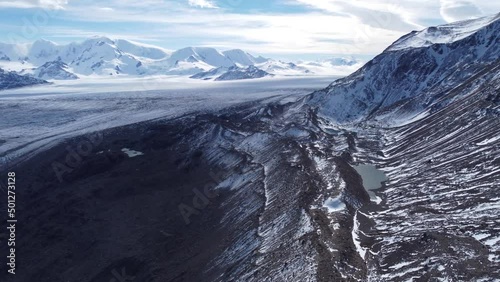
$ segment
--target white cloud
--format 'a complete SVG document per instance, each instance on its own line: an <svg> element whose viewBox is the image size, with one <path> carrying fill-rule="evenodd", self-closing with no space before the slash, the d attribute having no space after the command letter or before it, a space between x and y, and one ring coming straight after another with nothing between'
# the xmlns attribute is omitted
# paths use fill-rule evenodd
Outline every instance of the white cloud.
<svg viewBox="0 0 500 282"><path fill-rule="evenodd" d="M223 49L238 48L261 54L282 54L286 55L301 54L330 55L351 54L368 56L378 54L390 44L407 32L442 23L460 15L455 11L451 16L452 6L460 1L449 1L445 6L445 14L442 15L443 0L293 0L281 1L304 7L303 13L269 12L264 13L249 11L239 13L227 8L211 9L193 9L191 5L206 8L217 8L213 1L208 1L124 0L97 1L93 0L70 1L57 17L59 26L48 26L43 36L72 39L97 34L153 42L167 48L179 48L189 46L211 46ZM490 13L500 10L500 4L490 0L477 0L473 2L481 10ZM64 28L64 22L80 23L78 27ZM28 1L24 0L19 2L42 3L39 1ZM0 6L7 1L0 0ZM62 6L64 1L56 1ZM118 25L105 23L121 23Z"/></svg>
<svg viewBox="0 0 500 282"><path fill-rule="evenodd" d="M198 7L203 8L217 8L217 7L212 1L206 0L189 0L188 2L190 6Z"/></svg>
<svg viewBox="0 0 500 282"><path fill-rule="evenodd" d="M64 6L68 4L68 0L17 0L13 1L11 0L0 0L0 7L21 8L36 8L38 7L48 9L60 9L64 8Z"/></svg>
<svg viewBox="0 0 500 282"><path fill-rule="evenodd" d="M436 6L436 0L358 0L354 1L350 0L295 0L296 2L333 14L337 14L358 19L359 22L375 28L381 28L389 30L402 31L410 31L413 29L423 28L422 19L436 18L440 15L432 10L440 7L438 2Z"/></svg>
<svg viewBox="0 0 500 282"><path fill-rule="evenodd" d="M445 21L450 22L474 18L483 15L483 13L479 7L473 1L463 0L440 0L441 5L440 12L441 15Z"/></svg>

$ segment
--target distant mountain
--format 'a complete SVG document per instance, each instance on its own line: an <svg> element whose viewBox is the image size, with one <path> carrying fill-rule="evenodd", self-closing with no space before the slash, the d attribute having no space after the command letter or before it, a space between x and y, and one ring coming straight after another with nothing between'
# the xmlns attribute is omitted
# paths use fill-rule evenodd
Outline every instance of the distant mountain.
<svg viewBox="0 0 500 282"><path fill-rule="evenodd" d="M189 77L195 79L210 80L215 79L217 78L228 71L229 68L223 67L218 67L220 68L215 68L208 71L206 71L200 72L194 75L193 75Z"/></svg>
<svg viewBox="0 0 500 282"><path fill-rule="evenodd" d="M114 40L104 37L93 37L84 41L61 45L45 40L38 40L30 44L0 44L0 67L24 73L30 73L38 77L41 71L43 78L52 80L67 79L72 79L79 76L97 75L101 76L128 75L140 76L153 75L188 75L192 76L198 74L201 78L214 69L220 68L217 73L224 69L227 70L232 67L246 68L250 66L254 66L270 74L283 75L309 75L319 73L327 73L336 66L352 66L351 62L343 61L328 64L324 63L317 65L304 63L298 64L254 56L240 49L227 50L222 52L216 49L208 47L188 47L172 52L158 47L121 39Z"/></svg>
<svg viewBox="0 0 500 282"><path fill-rule="evenodd" d="M75 73L86 75L94 74L105 75L115 75L120 74L139 75L147 72L141 61L141 57L137 55L128 53L122 50L110 39L97 37L87 40L82 43L73 43L63 48L63 52L61 57L62 61L66 63L74 69Z"/></svg>
<svg viewBox="0 0 500 282"><path fill-rule="evenodd" d="M240 80L243 79L252 79L266 77L271 76L275 76L252 65L245 68L236 67L232 67L228 69L228 71L223 74L215 79L215 81Z"/></svg>
<svg viewBox="0 0 500 282"><path fill-rule="evenodd" d="M311 66L319 66L323 67L334 66L351 66L362 63L362 62L356 59L352 58L336 57L337 58L332 58L310 62L303 62L299 63L302 65Z"/></svg>
<svg viewBox="0 0 500 282"><path fill-rule="evenodd" d="M167 61L171 62L173 64L180 61L195 63L204 63L211 66L222 67L230 67L236 64L224 55L224 54L213 48L203 47L188 47L174 52Z"/></svg>
<svg viewBox="0 0 500 282"><path fill-rule="evenodd" d="M114 41L116 47L123 52L133 55L140 58L145 58L155 60L160 60L166 58L170 56L171 52L161 48L136 42L120 39Z"/></svg>
<svg viewBox="0 0 500 282"><path fill-rule="evenodd" d="M385 50L387 51L395 51L409 49L429 47L429 46L437 44L449 44L463 39L474 34L498 19L498 15L494 16L486 17L472 20L468 20L444 25L429 27L420 31L414 31L402 37Z"/></svg>
<svg viewBox="0 0 500 282"><path fill-rule="evenodd" d="M127 43L122 40L117 42L129 52L122 51L116 44L116 42L104 37L95 37L79 43L71 43L67 45L61 45L45 40L37 40L33 44L25 45L14 45L4 44L0 45L0 51L6 55L12 60L22 61L30 64L36 68L40 67L49 62L59 61L73 69L74 73L85 75L97 74L98 75L111 75L120 74L139 75L146 72L142 65L141 59L148 59L157 58L163 51L159 49L146 48L138 45L132 47L133 43ZM151 58L140 56L151 56Z"/></svg>
<svg viewBox="0 0 500 282"><path fill-rule="evenodd" d="M0 61L10 61L10 59L7 55L3 54L0 53Z"/></svg>
<svg viewBox="0 0 500 282"><path fill-rule="evenodd" d="M251 79L260 78L268 76L275 76L269 73L254 66L252 65L247 67L243 67L233 66L228 68L222 67L216 68L205 72L201 72L190 77L190 78L197 79L210 80L221 81L234 80Z"/></svg>
<svg viewBox="0 0 500 282"><path fill-rule="evenodd" d="M60 61L51 61L53 62L48 62L37 68L33 70L33 76L42 79L48 80L52 79L59 80L71 80L78 79L78 76L69 71L68 66L64 63Z"/></svg>
<svg viewBox="0 0 500 282"><path fill-rule="evenodd" d="M25 75L20 75L14 72L7 72L0 68L0 90L4 90L9 89L35 85L48 83L47 81L35 78Z"/></svg>
<svg viewBox="0 0 500 282"><path fill-rule="evenodd" d="M222 52L224 55L234 63L240 66L246 66L255 65L267 62L269 60L260 56L259 57L255 57L252 55L242 50L238 49L232 49L234 50L230 50Z"/></svg>
<svg viewBox="0 0 500 282"><path fill-rule="evenodd" d="M311 74L312 72L308 68L304 66L300 66L294 63L290 62L284 62L280 60L269 60L265 62L257 65L258 67L267 72L280 75L298 75Z"/></svg>

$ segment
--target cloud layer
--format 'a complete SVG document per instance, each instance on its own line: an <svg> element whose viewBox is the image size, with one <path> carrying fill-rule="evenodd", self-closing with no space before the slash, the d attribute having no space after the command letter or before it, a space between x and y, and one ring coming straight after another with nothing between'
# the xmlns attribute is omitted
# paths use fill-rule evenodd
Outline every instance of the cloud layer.
<svg viewBox="0 0 500 282"><path fill-rule="evenodd" d="M16 1L8 0L0 0L0 7L19 8L33 8L56 9L61 9L66 5L68 4L68 0L14 0Z"/></svg>
<svg viewBox="0 0 500 282"><path fill-rule="evenodd" d="M196 7L205 8L217 8L217 7L212 1L206 0L188 0L189 5Z"/></svg>
<svg viewBox="0 0 500 282"><path fill-rule="evenodd" d="M0 0L0 14L2 7L33 8L38 7L61 10L46 26L37 29L37 36L59 41L64 39L75 40L94 35L105 35L149 42L173 49L189 46L211 46L224 49L239 48L266 55L280 54L284 56L305 54L328 55L352 54L369 56L377 54L398 38L408 32L429 26L483 15L500 11L500 5L490 0L292 0L283 1L275 0L254 0L252 3L240 0L112 0L101 1L93 0L26 0L10 1ZM4 30L10 32L20 32L15 23L0 20L0 26L14 26ZM26 11L27 18L31 15Z"/></svg>
<svg viewBox="0 0 500 282"><path fill-rule="evenodd" d="M481 16L483 13L479 7L473 2L475 1L461 0L456 1L450 0L440 0L441 4L440 13L444 20L448 22L453 22L455 21L469 19Z"/></svg>

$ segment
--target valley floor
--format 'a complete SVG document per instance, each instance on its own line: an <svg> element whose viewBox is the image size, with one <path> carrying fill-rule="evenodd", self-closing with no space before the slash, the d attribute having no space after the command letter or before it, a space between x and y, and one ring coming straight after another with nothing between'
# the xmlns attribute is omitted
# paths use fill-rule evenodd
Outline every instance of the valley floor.
<svg viewBox="0 0 500 282"><path fill-rule="evenodd" d="M158 76L141 78L104 78L100 77L69 81L58 81L51 85L0 91L0 111L2 115L0 122L0 165L7 165L11 160L45 150L62 139L119 126L150 120L172 118L195 112L208 112L247 102L265 103L277 100L292 101L317 89L328 85L334 77L284 77L225 82L202 81L190 79L183 76Z"/></svg>
<svg viewBox="0 0 500 282"><path fill-rule="evenodd" d="M132 98L129 94L67 94L30 97L13 92L2 97L2 107L11 112L9 124L20 124L1 146L9 149L3 160L16 172L19 219L18 256L24 259L18 270L20 281L110 281L123 273L138 281L405 281L493 281L498 275L499 251L498 192L499 120L494 115L500 106L474 96L461 97L451 104L407 125L392 129L363 124L340 126L320 116L300 99L309 89L297 89L297 81L290 81L290 86L243 91L244 98L229 98L234 89L219 88L202 93L179 92L168 98L161 92L148 92ZM356 168L357 164L373 164L387 173L388 181L370 197ZM67 119L54 134L31 139L14 138L52 130L68 112ZM32 152L21 162L10 162L9 154ZM24 120L22 109L29 109L31 118ZM488 85L484 97L498 86ZM99 131L98 122L107 125ZM7 252L3 243L0 252Z"/></svg>

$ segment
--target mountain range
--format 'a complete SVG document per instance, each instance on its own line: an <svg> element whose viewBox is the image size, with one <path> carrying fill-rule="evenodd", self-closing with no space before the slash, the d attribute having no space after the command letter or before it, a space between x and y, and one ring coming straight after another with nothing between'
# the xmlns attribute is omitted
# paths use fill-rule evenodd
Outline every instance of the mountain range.
<svg viewBox="0 0 500 282"><path fill-rule="evenodd" d="M27 75L20 75L14 72L6 71L0 68L0 90L4 90L8 89L25 87L30 86L49 83L47 81L40 79L35 78Z"/></svg>
<svg viewBox="0 0 500 282"><path fill-rule="evenodd" d="M9 70L31 75L37 78L53 80L76 79L81 76L97 75L102 76L131 75L136 76L159 75L186 75L195 77L203 77L202 73L213 72L221 73L237 67L241 73L252 66L270 74L283 75L297 75L328 74L339 70L339 68L346 67L347 73L362 65L361 61L349 59L337 58L316 62L301 62L300 64L288 63L259 56L256 57L242 50L236 49L222 52L214 48L204 47L188 47L173 52L159 47L139 43L120 39L114 40L104 37L94 37L84 41L61 45L45 40L38 40L31 44L6 44L0 43L0 67ZM255 78L255 75L250 74L242 76L248 78ZM238 75L233 77L238 80Z"/></svg>
<svg viewBox="0 0 500 282"><path fill-rule="evenodd" d="M319 114L333 118L339 122L359 122L365 120L375 120L388 124L395 124L408 118L430 114L458 98L444 95L454 89L459 83L483 74L497 64L500 51L498 36L498 15L478 19L435 27L430 27L418 32L413 32L402 37L364 66L349 76L335 81L327 88L312 94L307 103L318 107ZM490 72L487 76L496 76L495 72Z"/></svg>

